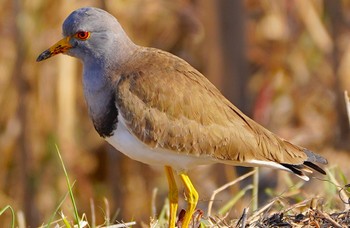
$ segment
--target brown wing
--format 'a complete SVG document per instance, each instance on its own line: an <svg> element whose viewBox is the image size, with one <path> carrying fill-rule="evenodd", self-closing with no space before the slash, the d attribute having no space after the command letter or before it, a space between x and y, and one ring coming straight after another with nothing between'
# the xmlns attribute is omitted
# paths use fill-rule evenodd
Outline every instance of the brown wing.
<svg viewBox="0 0 350 228"><path fill-rule="evenodd" d="M116 104L132 133L145 143L153 147L158 147L173 150L179 153L198 155L208 155L216 159L246 162L253 159L263 161L271 161L284 164L301 165L309 158L303 149L279 138L246 116L232 104L200 73L184 61L168 53L156 49L142 48L125 69L133 69L133 71L124 71L120 74L116 90Z"/></svg>

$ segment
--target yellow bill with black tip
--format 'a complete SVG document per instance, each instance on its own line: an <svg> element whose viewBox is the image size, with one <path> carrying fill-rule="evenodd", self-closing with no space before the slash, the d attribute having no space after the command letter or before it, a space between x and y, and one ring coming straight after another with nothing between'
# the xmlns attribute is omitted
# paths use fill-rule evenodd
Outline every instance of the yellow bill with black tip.
<svg viewBox="0 0 350 228"><path fill-rule="evenodd" d="M38 62L42 61L51 57L58 54L62 53L66 53L72 46L69 41L70 39L70 37L69 36L62 39L48 49L41 53L36 60Z"/></svg>

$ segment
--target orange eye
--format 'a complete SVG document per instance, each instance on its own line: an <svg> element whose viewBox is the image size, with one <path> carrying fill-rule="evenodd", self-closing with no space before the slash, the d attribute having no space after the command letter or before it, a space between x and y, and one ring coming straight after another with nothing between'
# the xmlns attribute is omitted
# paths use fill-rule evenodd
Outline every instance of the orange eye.
<svg viewBox="0 0 350 228"><path fill-rule="evenodd" d="M80 31L76 33L75 36L77 38L81 40L87 40L89 38L90 34L90 32L84 31Z"/></svg>

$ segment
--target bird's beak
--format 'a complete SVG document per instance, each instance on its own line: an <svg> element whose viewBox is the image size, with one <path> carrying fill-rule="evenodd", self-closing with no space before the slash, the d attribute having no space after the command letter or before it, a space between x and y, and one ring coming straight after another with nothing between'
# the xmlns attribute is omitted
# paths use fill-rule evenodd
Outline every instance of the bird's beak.
<svg viewBox="0 0 350 228"><path fill-rule="evenodd" d="M36 61L39 62L49 58L53 56L62 53L66 53L70 48L71 50L72 46L69 41L70 40L70 36L67 36L59 41L48 49L41 53L38 57Z"/></svg>

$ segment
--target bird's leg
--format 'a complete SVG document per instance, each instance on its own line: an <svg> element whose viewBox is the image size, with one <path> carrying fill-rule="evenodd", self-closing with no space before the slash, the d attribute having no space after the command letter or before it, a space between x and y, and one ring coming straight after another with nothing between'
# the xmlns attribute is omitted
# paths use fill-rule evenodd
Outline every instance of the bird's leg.
<svg viewBox="0 0 350 228"><path fill-rule="evenodd" d="M195 210L198 200L199 196L198 193L192 184L188 175L184 174L180 174L181 180L182 180L184 184L188 195L187 196L187 201L188 203L187 210L182 223L182 227L185 228L189 227L190 222L192 218L192 216Z"/></svg>
<svg viewBox="0 0 350 228"><path fill-rule="evenodd" d="M165 166L165 169L167 177L169 188L169 195L170 209L169 224L169 228L175 228L176 218L177 211L178 205L178 191L175 180L172 168L169 166Z"/></svg>

